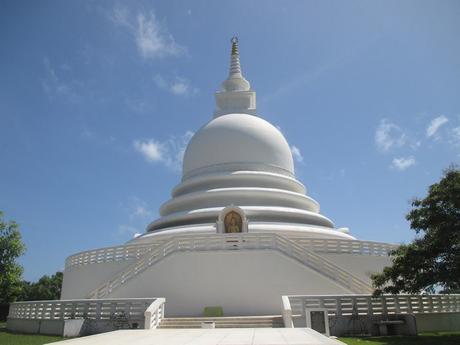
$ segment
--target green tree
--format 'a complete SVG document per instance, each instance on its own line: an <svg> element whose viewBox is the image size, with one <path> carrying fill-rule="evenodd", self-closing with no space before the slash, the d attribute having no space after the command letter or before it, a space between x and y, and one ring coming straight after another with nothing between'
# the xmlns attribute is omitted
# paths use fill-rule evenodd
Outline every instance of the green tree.
<svg viewBox="0 0 460 345"><path fill-rule="evenodd" d="M63 276L63 272L57 272L51 276L45 275L40 278L37 282L33 283L24 281L22 285L22 291L18 298L20 300L28 301L37 300L53 300L60 299Z"/></svg>
<svg viewBox="0 0 460 345"><path fill-rule="evenodd" d="M25 246L22 241L18 224L13 221L5 221L3 218L3 212L0 211L0 303L7 303L15 300L21 291L21 276L23 271L22 267L15 260L25 252Z"/></svg>
<svg viewBox="0 0 460 345"><path fill-rule="evenodd" d="M442 179L429 187L428 194L424 199L413 199L412 204L412 210L405 216L410 223L410 227L418 234L412 243L400 246L391 253L392 259L392 266L384 268L383 272L372 276L373 284L376 289L374 294L389 293L396 294L401 292L412 293L419 293L423 291L431 293L439 289L446 293L460 290L460 170L454 166L444 172Z"/></svg>

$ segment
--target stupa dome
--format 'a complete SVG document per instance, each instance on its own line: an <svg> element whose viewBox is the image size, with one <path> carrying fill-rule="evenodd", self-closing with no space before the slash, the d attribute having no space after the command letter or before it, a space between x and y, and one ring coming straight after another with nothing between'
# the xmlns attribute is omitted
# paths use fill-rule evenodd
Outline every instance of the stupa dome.
<svg viewBox="0 0 460 345"><path fill-rule="evenodd" d="M247 114L232 113L223 115L213 119L200 129L192 138L185 152L183 164L183 177L187 178L195 172L201 172L206 168L219 168L224 171L226 165L230 170L237 165L249 164L253 166L260 166L260 170L271 170L276 169L289 175L294 175L294 168L292 154L288 143L281 132L275 127L260 117Z"/></svg>

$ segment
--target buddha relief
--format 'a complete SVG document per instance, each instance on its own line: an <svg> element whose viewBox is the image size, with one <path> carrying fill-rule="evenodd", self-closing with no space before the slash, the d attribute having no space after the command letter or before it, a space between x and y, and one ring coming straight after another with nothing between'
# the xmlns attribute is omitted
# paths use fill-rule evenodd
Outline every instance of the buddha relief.
<svg viewBox="0 0 460 345"><path fill-rule="evenodd" d="M224 219L225 231L225 233L238 233L242 232L242 218L240 214L234 211L229 211L231 212L227 213Z"/></svg>

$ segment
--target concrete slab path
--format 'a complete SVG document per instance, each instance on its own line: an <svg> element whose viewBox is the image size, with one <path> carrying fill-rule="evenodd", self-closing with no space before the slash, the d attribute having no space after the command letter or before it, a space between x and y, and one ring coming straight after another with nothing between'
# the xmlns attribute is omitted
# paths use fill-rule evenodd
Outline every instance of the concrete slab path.
<svg viewBox="0 0 460 345"><path fill-rule="evenodd" d="M309 328L222 328L220 329L165 329L143 330L121 330L84 337L72 339L54 343L53 345L138 345L289 345L343 345L343 343L337 340L329 338Z"/></svg>

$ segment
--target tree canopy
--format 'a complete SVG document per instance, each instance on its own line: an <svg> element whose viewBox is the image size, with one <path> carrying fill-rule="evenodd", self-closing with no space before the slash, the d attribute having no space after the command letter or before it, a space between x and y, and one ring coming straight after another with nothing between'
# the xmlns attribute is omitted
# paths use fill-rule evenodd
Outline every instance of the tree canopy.
<svg viewBox="0 0 460 345"><path fill-rule="evenodd" d="M16 262L17 258L21 256L25 251L25 245L23 244L18 224L13 221L5 221L3 218L3 212L0 211L0 302L3 303L14 301L21 291L21 278L23 270L22 266Z"/></svg>
<svg viewBox="0 0 460 345"><path fill-rule="evenodd" d="M24 281L22 284L22 290L19 296L18 295L18 300L28 301L41 300L53 300L60 299L63 276L63 272L56 272L55 274L50 276L46 275L42 276L37 282L32 282Z"/></svg>
<svg viewBox="0 0 460 345"><path fill-rule="evenodd" d="M458 291L460 287L460 170L456 168L450 168L444 172L442 179L429 187L428 194L424 199L414 199L411 204L413 209L405 216L410 223L411 228L416 232L416 238L409 244L400 246L391 253L392 265L384 268L383 272L372 276L373 284L376 289L374 294L389 293L396 294L401 292L412 293L426 292L431 293L435 291L450 292Z"/></svg>

